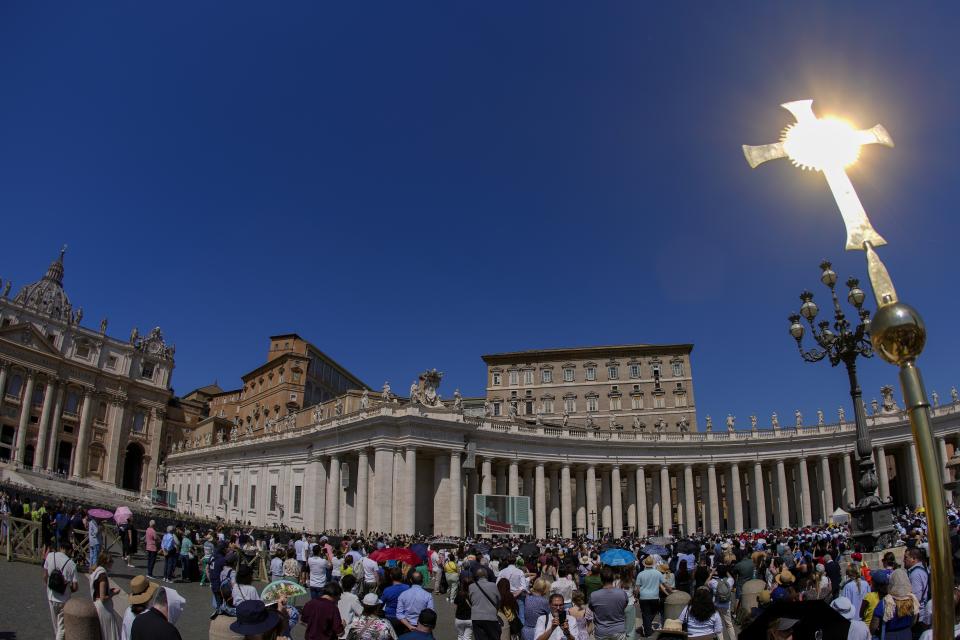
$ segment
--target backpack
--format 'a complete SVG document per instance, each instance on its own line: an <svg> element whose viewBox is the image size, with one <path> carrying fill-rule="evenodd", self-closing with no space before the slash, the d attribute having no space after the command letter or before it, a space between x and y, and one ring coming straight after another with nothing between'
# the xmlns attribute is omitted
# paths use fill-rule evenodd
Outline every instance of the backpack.
<svg viewBox="0 0 960 640"><path fill-rule="evenodd" d="M729 603L731 600L731 589L726 579L718 579L714 599L716 603L723 604Z"/></svg>
<svg viewBox="0 0 960 640"><path fill-rule="evenodd" d="M50 590L57 594L63 595L67 588L67 582L63 574L62 569L65 564L60 567L56 567L55 556L54 554L54 562L55 568L49 575L47 585Z"/></svg>

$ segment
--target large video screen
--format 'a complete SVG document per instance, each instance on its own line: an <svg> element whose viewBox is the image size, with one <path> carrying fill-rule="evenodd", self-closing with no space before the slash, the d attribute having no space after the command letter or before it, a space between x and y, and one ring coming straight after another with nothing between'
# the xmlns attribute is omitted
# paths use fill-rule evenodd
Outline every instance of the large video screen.
<svg viewBox="0 0 960 640"><path fill-rule="evenodd" d="M530 498L526 496L513 496L474 494L474 511L475 515L474 534L528 535L531 531L530 514Z"/></svg>

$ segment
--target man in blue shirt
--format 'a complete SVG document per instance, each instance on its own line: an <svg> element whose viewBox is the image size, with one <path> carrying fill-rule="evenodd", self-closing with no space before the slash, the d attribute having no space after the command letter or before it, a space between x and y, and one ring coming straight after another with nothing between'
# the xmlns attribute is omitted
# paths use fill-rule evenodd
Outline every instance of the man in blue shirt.
<svg viewBox="0 0 960 640"><path fill-rule="evenodd" d="M398 599L396 617L408 630L412 631L416 629L421 611L425 609L434 609L433 595L422 588L423 575L415 572L411 577L411 587L403 592Z"/></svg>
<svg viewBox="0 0 960 640"><path fill-rule="evenodd" d="M435 611L428 608L421 611L418 617L418 623L414 629L399 636L398 640L433 640L433 629L435 628L437 620L437 615Z"/></svg>
<svg viewBox="0 0 960 640"><path fill-rule="evenodd" d="M90 571L92 572L98 558L101 546L100 529L99 524L95 518L88 515L88 531L89 553L89 563Z"/></svg>
<svg viewBox="0 0 960 640"><path fill-rule="evenodd" d="M388 569L388 574L392 584L384 590L380 600L383 602L383 610L384 614L393 626L395 631L402 633L406 631L406 627L397 620L397 610L399 597L410 588L407 584L403 583L401 570L397 568Z"/></svg>

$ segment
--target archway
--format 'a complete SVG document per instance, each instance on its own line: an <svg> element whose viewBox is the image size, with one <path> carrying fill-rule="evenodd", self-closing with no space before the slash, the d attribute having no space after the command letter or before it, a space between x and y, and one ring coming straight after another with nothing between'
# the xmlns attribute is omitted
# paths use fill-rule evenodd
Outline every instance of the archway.
<svg viewBox="0 0 960 640"><path fill-rule="evenodd" d="M139 492L141 489L143 466L144 450L138 443L131 443L126 447L122 484L122 488L132 491Z"/></svg>

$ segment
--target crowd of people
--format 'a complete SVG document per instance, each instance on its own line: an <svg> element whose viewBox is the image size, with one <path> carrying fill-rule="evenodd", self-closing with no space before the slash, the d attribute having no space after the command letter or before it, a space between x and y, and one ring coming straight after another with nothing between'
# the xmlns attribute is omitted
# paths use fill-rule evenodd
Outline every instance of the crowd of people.
<svg viewBox="0 0 960 640"><path fill-rule="evenodd" d="M767 621L764 612L780 603L820 601L849 622L848 639L916 640L929 630L931 609L924 515L905 511L895 519L903 553L888 552L871 570L844 525L735 534L690 536L680 539L532 539L516 537L443 539L369 534L312 535L192 522L161 526L149 519L141 536L133 521L121 529L122 557L130 567L141 545L146 554L146 573L131 580L128 610L114 610L109 575L114 556L90 544L87 577L105 639L180 638L176 625L186 602L171 585L175 581L197 581L210 588L210 638L285 638L300 624L307 640L429 640L438 624L451 625L459 640L627 640L655 636L711 637L732 640L754 621L770 625L765 637L791 638L803 623L783 615ZM96 539L100 523L83 510L63 503L43 506L0 493L0 511L49 522L49 548L43 567L51 618L59 639L63 637L62 608L77 587L82 568L71 550L76 530ZM261 598L249 559L259 552L269 554L268 579L301 584L304 596ZM415 559L377 560L378 552L402 548L417 551ZM960 560L959 514L949 511L955 561ZM453 619L439 620L436 601L447 600ZM626 556L613 564L604 560L609 549L622 549Z"/></svg>

